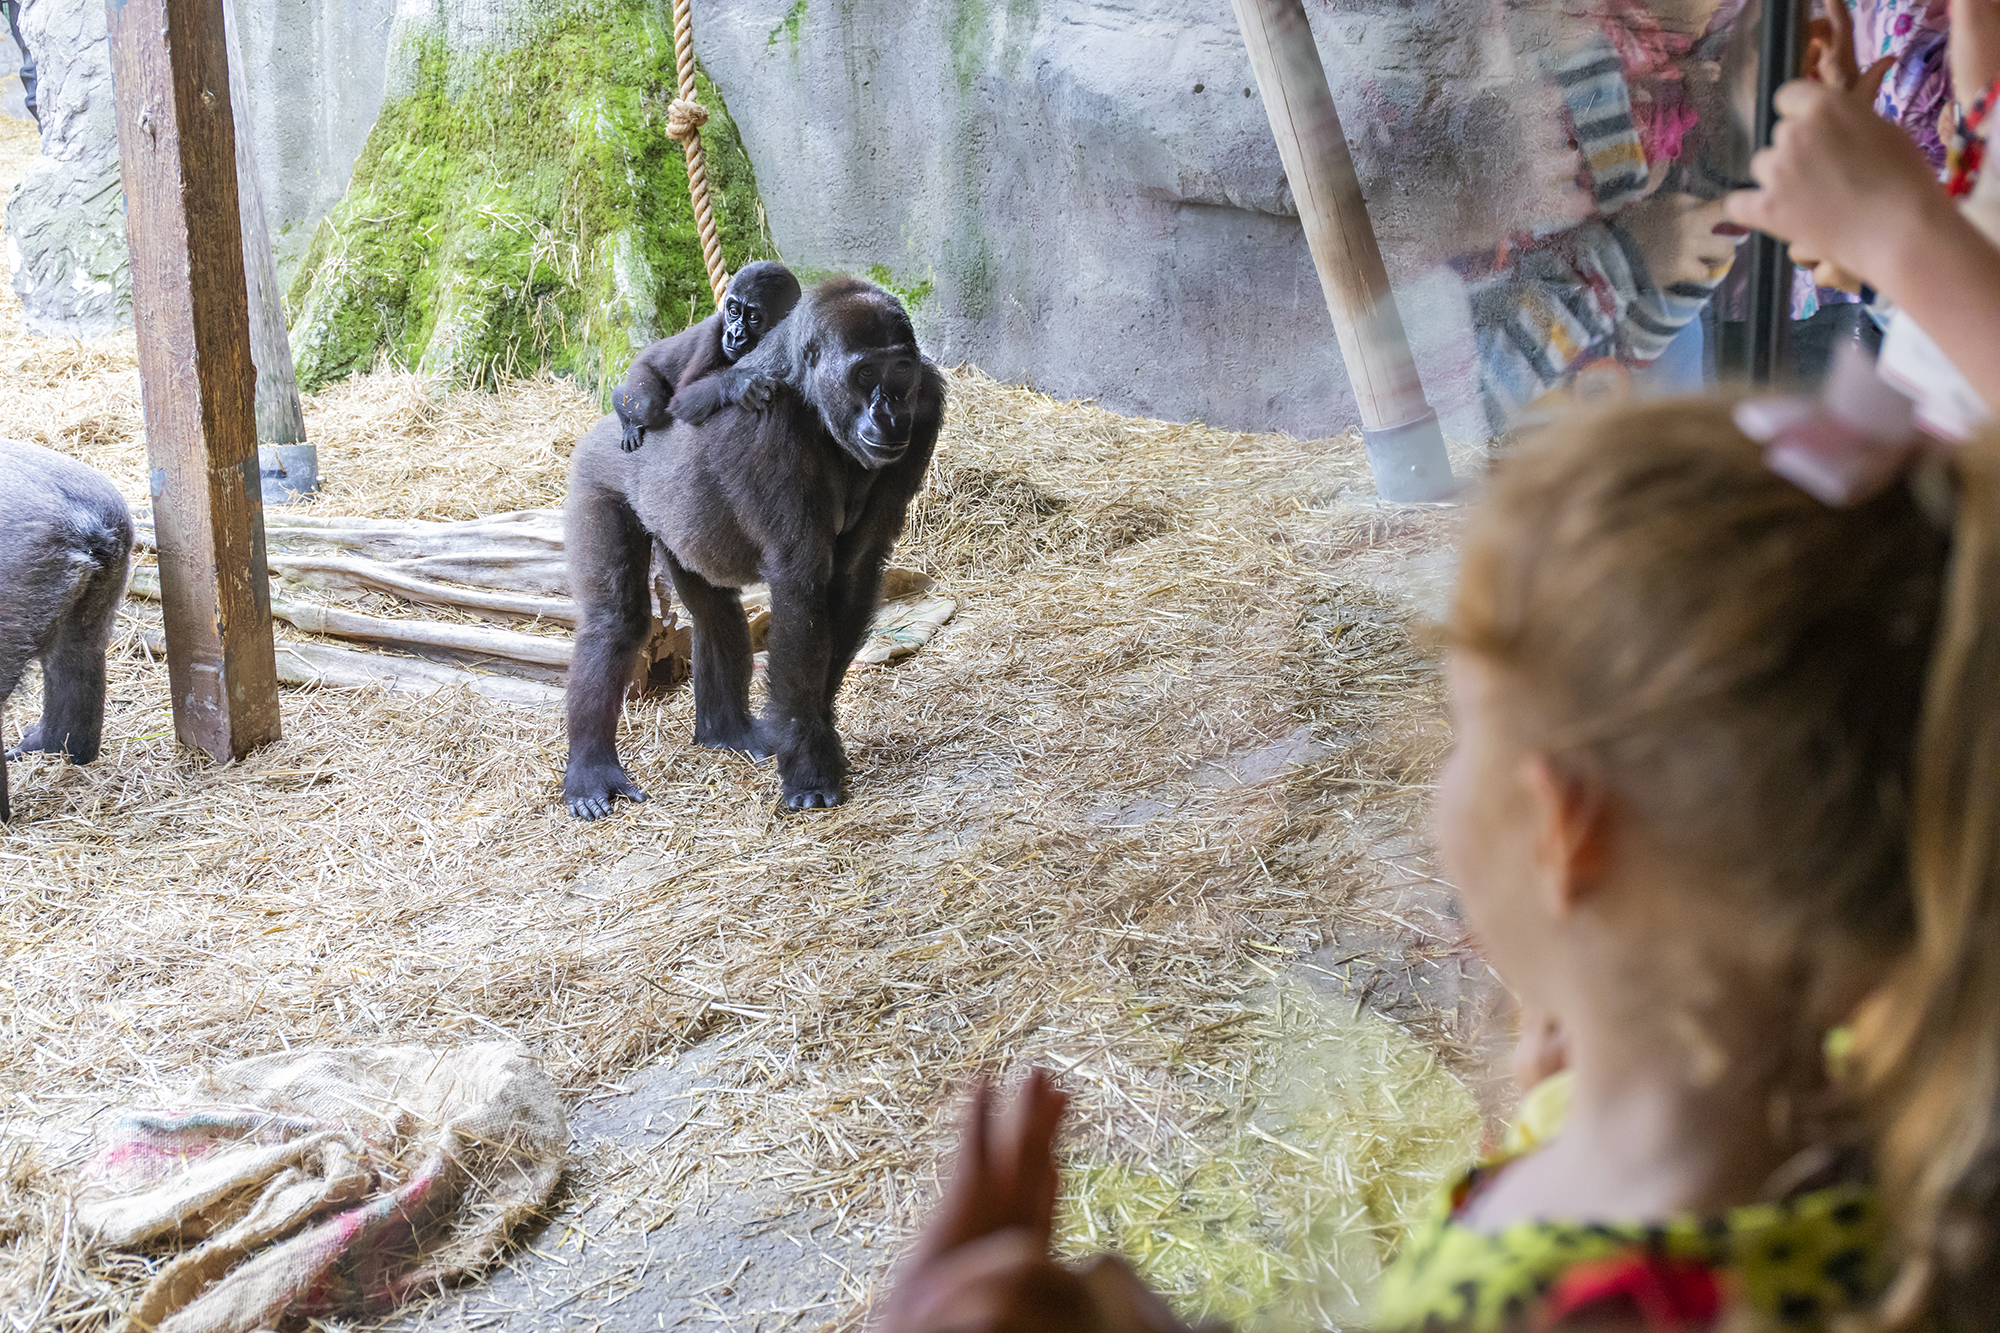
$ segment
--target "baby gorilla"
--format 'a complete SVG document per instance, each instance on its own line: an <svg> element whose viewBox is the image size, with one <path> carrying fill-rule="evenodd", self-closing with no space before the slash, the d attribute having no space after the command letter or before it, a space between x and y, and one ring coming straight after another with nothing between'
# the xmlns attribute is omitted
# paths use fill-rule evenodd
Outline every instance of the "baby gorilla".
<svg viewBox="0 0 2000 1333"><path fill-rule="evenodd" d="M124 499L103 474L64 455L30 444L0 439L0 625L0 708L17 686L30 660L40 659L43 673L44 712L8 757L27 751L59 753L78 765L94 760L100 749L106 684L105 653L116 612L124 594L135 529ZM5 763L0 761L0 822L10 818Z"/></svg>
<svg viewBox="0 0 2000 1333"><path fill-rule="evenodd" d="M621 448L628 453L642 447L646 430L662 430L673 420L671 408L678 389L742 358L774 327L785 319L801 297L801 286L788 267L770 260L748 264L730 281L719 312L669 338L652 343L634 360L623 383L613 393L613 407L621 425Z"/></svg>

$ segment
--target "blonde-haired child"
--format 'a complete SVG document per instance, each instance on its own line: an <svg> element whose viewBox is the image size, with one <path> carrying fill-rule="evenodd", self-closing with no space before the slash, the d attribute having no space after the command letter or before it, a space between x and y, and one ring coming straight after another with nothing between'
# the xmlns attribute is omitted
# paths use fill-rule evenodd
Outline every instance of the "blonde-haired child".
<svg viewBox="0 0 2000 1333"><path fill-rule="evenodd" d="M1573 1085L1566 1123L1546 1144L1470 1172L1405 1243L1384 1283L1376 1328L1492 1330L1559 1326L1824 1328L1859 1312L1951 1330L1989 1327L2000 1282L2000 453L1988 441L1841 474L1873 481L1829 505L1785 478L1798 470L1740 432L1726 403L1677 400L1564 423L1498 463L1469 525L1447 663L1457 746L1439 786L1439 840L1480 948L1526 1003L1559 1023ZM1054 1264L1049 1248L1059 1096L1037 1075L1000 1131L987 1133L981 1106L948 1201L883 1311L884 1329L1174 1329L1165 1307L1115 1262L1078 1274ZM1838 454L1856 441L1830 429L1784 443ZM1827 1035L1847 1024L1854 1037L1834 1068Z"/></svg>

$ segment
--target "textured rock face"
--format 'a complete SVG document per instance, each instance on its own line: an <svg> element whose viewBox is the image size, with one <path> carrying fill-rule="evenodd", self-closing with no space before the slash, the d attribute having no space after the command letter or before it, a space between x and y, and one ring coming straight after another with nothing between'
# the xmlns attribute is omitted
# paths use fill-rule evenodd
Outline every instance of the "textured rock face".
<svg viewBox="0 0 2000 1333"><path fill-rule="evenodd" d="M393 23L386 100L344 197L319 229L289 295L299 379L308 389L367 366L381 353L433 373L482 379L548 367L608 392L640 346L714 308L698 244L683 151L666 133L676 74L672 35L657 0L404 0ZM710 118L702 132L712 204L726 261L732 269L768 253L760 227L755 184L722 100L704 84Z"/></svg>
<svg viewBox="0 0 2000 1333"><path fill-rule="evenodd" d="M104 5L66 0L39 0L22 15L23 38L36 58L40 80L42 155L31 163L7 206L5 233L15 289L23 298L25 327L39 335L95 336L130 324L130 288Z"/></svg>
<svg viewBox="0 0 2000 1333"><path fill-rule="evenodd" d="M1357 419L1328 315L1233 15L1223 0L1007 0L922 0L913 4L800 0L777 18L771 0L711 0L697 8L696 42L705 65L736 108L778 249L796 267L863 270L880 265L916 301L918 322L935 354L1067 397L1096 397L1110 407L1227 426L1327 435ZM1308 6L1351 141L1376 178L1389 174L1369 140L1439 97L1441 69L1475 69L1482 7L1433 3L1382 12L1336 13ZM1432 401L1448 423L1478 437L1474 359L1462 283L1441 263L1449 244L1435 232L1466 183L1459 169L1400 191L1368 180L1397 293Z"/></svg>
<svg viewBox="0 0 2000 1333"><path fill-rule="evenodd" d="M232 0L250 103L249 125L281 282L289 282L309 246L315 226L340 199L384 100L391 25L397 0Z"/></svg>
<svg viewBox="0 0 2000 1333"><path fill-rule="evenodd" d="M36 58L41 81L42 150L7 205L6 228L9 259L31 333L91 337L130 324L130 286L103 0L35 0L22 15L23 36ZM249 126L280 274L296 269L319 219L338 201L382 103L392 0L235 0L234 9L249 99L237 122Z"/></svg>

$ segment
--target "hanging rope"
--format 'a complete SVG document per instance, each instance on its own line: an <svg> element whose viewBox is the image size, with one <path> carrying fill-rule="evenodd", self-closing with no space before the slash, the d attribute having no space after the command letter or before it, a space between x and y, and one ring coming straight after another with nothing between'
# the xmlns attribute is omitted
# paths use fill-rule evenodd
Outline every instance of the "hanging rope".
<svg viewBox="0 0 2000 1333"><path fill-rule="evenodd" d="M716 306L720 308L729 277L724 261L708 194L703 146L699 132L710 114L697 100L690 0L674 0L674 41L680 95L669 105L667 134L683 146L699 239Z"/></svg>

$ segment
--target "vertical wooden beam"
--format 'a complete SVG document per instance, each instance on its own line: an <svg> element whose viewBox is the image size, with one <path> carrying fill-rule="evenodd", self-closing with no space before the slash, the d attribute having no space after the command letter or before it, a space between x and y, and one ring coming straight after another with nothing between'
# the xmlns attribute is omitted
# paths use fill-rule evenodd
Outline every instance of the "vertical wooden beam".
<svg viewBox="0 0 2000 1333"><path fill-rule="evenodd" d="M254 409L255 371L251 353L222 0L106 0L140 367L174 717L179 739L220 759L240 758L280 735Z"/></svg>
<svg viewBox="0 0 2000 1333"><path fill-rule="evenodd" d="M249 332L256 371L255 414L265 503L288 504L318 487L317 450L307 445L301 398L289 343L250 126L248 85L243 72L243 46L235 14L237 0L223 0L235 142L235 158L248 297Z"/></svg>
<svg viewBox="0 0 2000 1333"><path fill-rule="evenodd" d="M1386 500L1436 501L1450 495L1454 485L1438 421L1426 400L1324 70L1301 0L1232 0L1354 391L1376 489Z"/></svg>

